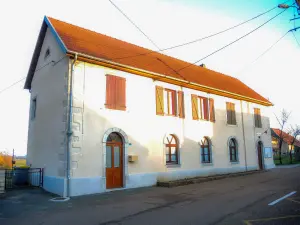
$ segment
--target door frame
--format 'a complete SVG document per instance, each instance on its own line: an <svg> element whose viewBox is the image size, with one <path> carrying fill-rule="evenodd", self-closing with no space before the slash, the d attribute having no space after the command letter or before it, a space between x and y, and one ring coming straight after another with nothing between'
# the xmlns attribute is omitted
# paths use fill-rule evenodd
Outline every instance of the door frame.
<svg viewBox="0 0 300 225"><path fill-rule="evenodd" d="M260 170L264 170L265 169L264 160L264 145L262 141L260 140L258 140L256 145L257 159L258 165ZM261 151L260 152L261 156L261 160L262 168L260 168L260 163L259 165L260 161L258 148L261 147Z"/></svg>
<svg viewBox="0 0 300 225"><path fill-rule="evenodd" d="M106 186L106 151L107 139L110 134L111 133L115 132L119 134L122 139L123 160L123 183L122 188L116 188L119 189L125 189L127 185L126 183L126 179L128 176L128 150L129 142L128 137L124 131L122 129L114 127L107 130L104 134L102 140L102 161L103 165L102 166L103 190L107 191L116 190L114 189L107 189Z"/></svg>

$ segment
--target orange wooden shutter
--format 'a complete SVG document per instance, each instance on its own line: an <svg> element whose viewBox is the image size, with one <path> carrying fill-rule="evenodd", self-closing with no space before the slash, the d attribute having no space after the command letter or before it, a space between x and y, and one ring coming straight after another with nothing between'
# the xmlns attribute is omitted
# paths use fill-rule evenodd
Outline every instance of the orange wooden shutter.
<svg viewBox="0 0 300 225"><path fill-rule="evenodd" d="M164 91L162 87L158 86L156 86L156 114L159 115L164 115L164 104L163 91Z"/></svg>
<svg viewBox="0 0 300 225"><path fill-rule="evenodd" d="M214 99L210 98L209 101L209 105L210 111L209 109L210 113L210 120L211 122L215 122L215 114L214 103Z"/></svg>
<svg viewBox="0 0 300 225"><path fill-rule="evenodd" d="M177 98L176 91L172 91L171 94L172 92L172 115L177 116L178 111L177 108Z"/></svg>
<svg viewBox="0 0 300 225"><path fill-rule="evenodd" d="M236 124L236 119L235 104L233 103L231 103L231 108L232 120L232 124L236 125L234 124Z"/></svg>
<svg viewBox="0 0 300 225"><path fill-rule="evenodd" d="M204 113L203 118L204 120L208 120L209 119L208 112L208 99L207 98L203 98L203 109Z"/></svg>
<svg viewBox="0 0 300 225"><path fill-rule="evenodd" d="M229 102L226 102L226 106L227 116L227 124L231 124L231 106Z"/></svg>
<svg viewBox="0 0 300 225"><path fill-rule="evenodd" d="M258 109L254 108L254 117L255 127L259 126L257 124L257 110Z"/></svg>
<svg viewBox="0 0 300 225"><path fill-rule="evenodd" d="M116 84L115 80L115 76L110 75L106 75L106 102L105 104L106 108L110 109L114 109L116 107L115 100L115 84Z"/></svg>
<svg viewBox="0 0 300 225"><path fill-rule="evenodd" d="M115 87L116 95L116 109L119 110L126 110L126 79L121 77L115 77L116 81Z"/></svg>
<svg viewBox="0 0 300 225"><path fill-rule="evenodd" d="M184 105L184 92L180 91L178 91L178 114L179 118L185 118Z"/></svg>
<svg viewBox="0 0 300 225"><path fill-rule="evenodd" d="M192 118L195 120L199 120L198 107L198 96L193 94L191 95L192 105Z"/></svg>
<svg viewBox="0 0 300 225"><path fill-rule="evenodd" d="M261 120L261 118L260 109L256 108L254 108L254 113L255 127L259 127L258 128L262 127Z"/></svg>
<svg viewBox="0 0 300 225"><path fill-rule="evenodd" d="M257 110L258 124L260 128L262 127L261 116L261 114L260 109L257 109Z"/></svg>

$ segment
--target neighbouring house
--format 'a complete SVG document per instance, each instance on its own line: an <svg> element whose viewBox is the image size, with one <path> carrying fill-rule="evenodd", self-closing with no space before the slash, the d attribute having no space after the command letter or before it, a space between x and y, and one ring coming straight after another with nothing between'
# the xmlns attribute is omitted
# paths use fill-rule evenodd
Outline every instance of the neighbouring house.
<svg viewBox="0 0 300 225"><path fill-rule="evenodd" d="M279 141L281 136L283 139L281 150L281 154L284 155L288 154L291 150L292 153L297 152L299 152L300 148L300 141L296 139L293 144L294 137L291 135L285 132L280 130L280 129L273 128L271 129L272 143L273 152L275 155L279 155Z"/></svg>
<svg viewBox="0 0 300 225"><path fill-rule="evenodd" d="M104 35L45 16L24 87L31 92L30 116L29 123L27 165L44 168L44 188L48 191L64 196L74 196L122 189L156 185L158 181L166 181L192 177L274 168L268 110L272 103L237 79L205 68Z"/></svg>

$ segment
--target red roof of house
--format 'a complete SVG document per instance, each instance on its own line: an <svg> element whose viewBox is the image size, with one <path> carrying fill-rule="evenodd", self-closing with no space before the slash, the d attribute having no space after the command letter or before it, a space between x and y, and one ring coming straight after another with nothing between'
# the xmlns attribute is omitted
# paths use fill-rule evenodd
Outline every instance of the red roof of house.
<svg viewBox="0 0 300 225"><path fill-rule="evenodd" d="M291 144L293 141L293 136L292 136L289 134L283 131L282 130L282 135L284 142L288 143L286 144ZM272 129L274 132L278 137L279 138L281 134L281 130L276 128L272 128ZM294 145L300 147L300 141L299 141L296 139L294 143Z"/></svg>
<svg viewBox="0 0 300 225"><path fill-rule="evenodd" d="M272 103L239 80L235 78L202 67L197 65L192 65L189 63L145 48L132 44L92 31L64 22L46 16L45 19L57 34L67 51L71 51L106 60L143 70L191 82L211 88L243 96L257 100L264 105L272 105ZM178 72L179 73L173 72L187 66L188 67Z"/></svg>

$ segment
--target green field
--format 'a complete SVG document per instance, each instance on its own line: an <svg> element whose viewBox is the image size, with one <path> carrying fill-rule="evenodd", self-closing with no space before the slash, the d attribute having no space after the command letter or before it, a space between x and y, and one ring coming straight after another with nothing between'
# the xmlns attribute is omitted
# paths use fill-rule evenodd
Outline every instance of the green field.
<svg viewBox="0 0 300 225"><path fill-rule="evenodd" d="M22 167L26 166L26 159L16 159L16 164L14 166L18 167Z"/></svg>
<svg viewBox="0 0 300 225"><path fill-rule="evenodd" d="M290 156L288 155L282 155L282 165L286 165L291 164L290 160ZM280 165L279 156L274 156L274 161L275 165ZM300 161L296 161L293 155L292 160L292 164L300 164Z"/></svg>

